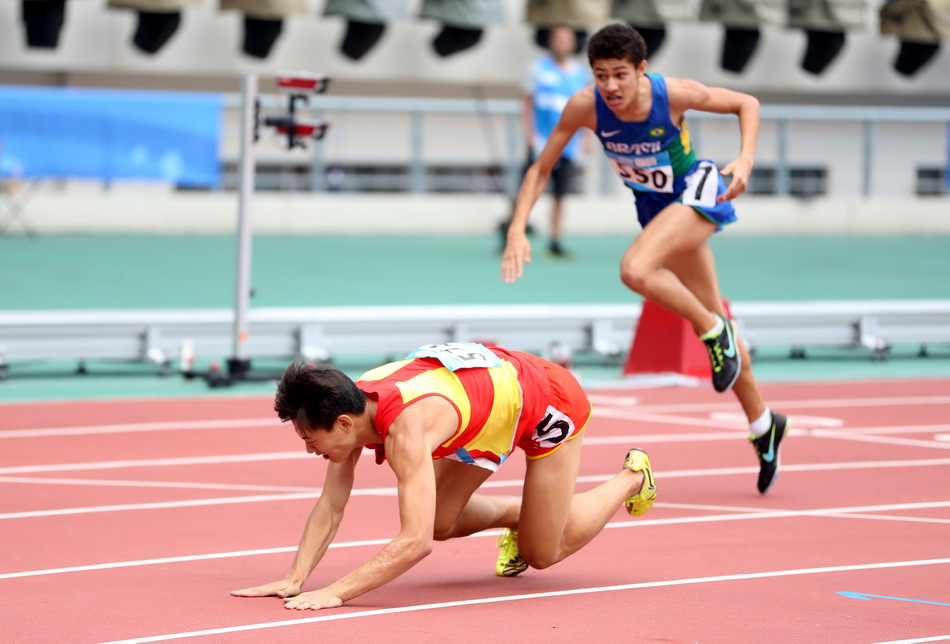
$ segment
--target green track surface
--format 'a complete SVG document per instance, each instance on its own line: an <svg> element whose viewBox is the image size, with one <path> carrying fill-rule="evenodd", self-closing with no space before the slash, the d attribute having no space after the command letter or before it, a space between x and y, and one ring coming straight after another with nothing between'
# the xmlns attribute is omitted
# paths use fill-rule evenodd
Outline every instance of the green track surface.
<svg viewBox="0 0 950 644"><path fill-rule="evenodd" d="M618 261L630 240L619 237L579 237L568 239L573 261L554 261L545 256L543 240L536 240L536 259L519 283L507 286L499 280L498 238L485 235L460 237L306 236L287 237L257 236L253 245L253 306L296 306L622 302L639 300L618 281ZM188 308L225 308L233 305L235 253L233 236L108 236L0 237L0 310ZM950 299L950 237L744 237L725 234L713 238L722 290L731 301L894 299ZM67 376L74 364L12 365L9 380L0 384L0 401L97 397L208 395L203 383L155 377L153 369L141 366L90 365L92 376ZM805 360L789 360L781 353L762 355L755 370L761 380L851 379L950 375L950 348L935 348L930 358L916 358L916 347L898 347L890 362L873 362L860 352L815 353ZM580 363L580 374L592 384L618 379L619 367ZM379 357L349 358L341 367L355 375ZM262 382L228 390L222 394L271 391L274 385Z"/></svg>

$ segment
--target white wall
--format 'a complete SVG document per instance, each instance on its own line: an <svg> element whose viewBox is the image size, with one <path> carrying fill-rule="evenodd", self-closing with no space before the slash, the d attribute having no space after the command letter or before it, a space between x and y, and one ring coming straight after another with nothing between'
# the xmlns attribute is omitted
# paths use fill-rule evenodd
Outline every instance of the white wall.
<svg viewBox="0 0 950 644"><path fill-rule="evenodd" d="M27 50L16 0L0 0L0 82L112 85L171 86L191 80L190 88L237 92L240 72L306 69L328 72L345 90L360 94L435 93L448 86L458 96L470 96L474 84L514 99L526 62L539 53L531 42L531 28L521 22L524 0L505 0L506 24L491 27L477 48L443 61L430 53L428 43L439 25L413 20L394 21L379 46L360 62L345 60L336 50L344 28L341 19L319 17L324 0L311 0L309 15L290 18L271 58L261 63L240 54L240 14L217 12L215 0L186 12L182 29L156 57L138 53L130 44L135 18L131 12L105 9L105 0L70 0L60 46L55 51ZM861 199L861 125L824 122L792 124L788 152L793 165L812 163L829 168L830 197L806 202L745 197L740 201L744 222L737 232L798 231L806 220L814 230L830 232L950 232L949 199L918 199L912 196L918 166L947 167L947 130L941 125L882 124L875 135L874 198ZM666 44L651 64L654 70L748 91L817 101L839 99L853 102L859 94L950 107L950 42L918 76L904 79L889 67L897 50L896 40L871 33L849 33L846 49L823 76L813 77L798 68L804 47L803 33L766 25L760 47L745 74L733 75L718 69L721 28L715 24L670 23ZM256 212L261 229L273 232L385 230L489 231L508 206L500 195L455 196L260 195ZM161 186L118 185L106 192L98 184L46 184L27 206L33 223L44 231L226 231L234 229L234 194L200 195L176 194ZM409 156L408 118L404 115L371 115L339 112L327 115L333 126L322 150L327 162L406 161ZM488 163L507 153L504 118L493 119L494 151L479 117L427 117L425 148L430 162ZM572 218L573 231L630 231L633 220L629 194L616 180L607 199L598 196L600 157L588 158L588 196L574 199L571 209L591 214ZM703 122L700 154L721 161L734 157L738 143L734 121ZM256 149L261 161L307 161L314 152L280 150L265 139ZM765 121L759 138L758 163L772 165L777 157L775 123ZM232 161L237 156L236 118L232 112L225 118L221 157Z"/></svg>
<svg viewBox="0 0 950 644"><path fill-rule="evenodd" d="M921 167L947 168L948 155L948 125L941 123L906 123L890 122L876 124L873 141L872 190L876 196L910 196L915 193L917 169ZM827 168L829 194L840 197L861 194L863 183L863 124L858 122L814 121L792 121L789 127L788 158L792 166L815 166ZM402 114L345 113L333 111L325 114L332 127L321 145L324 161L331 164L406 164L410 156L409 116ZM508 129L513 124L504 117L481 117L474 115L433 115L424 117L424 157L427 162L443 164L477 164L506 163L508 158ZM695 144L700 155L722 163L730 161L739 153L739 138L736 120L732 118L695 120L688 117L688 125L693 131ZM309 163L314 152L297 150L288 153L276 135L265 134L255 149L258 159L263 162ZM774 166L778 161L778 129L775 121L766 120L762 123L757 150L757 165ZM231 161L237 160L239 135L237 115L235 111L227 115L222 141L222 158ZM593 191L600 188L599 174L604 171L599 143L592 141L591 152L583 161L591 178L586 186ZM516 162L521 165L523 158L521 143L516 146ZM624 190L619 181L610 182L615 193ZM514 122L515 135L521 140L520 123Z"/></svg>
<svg viewBox="0 0 950 644"><path fill-rule="evenodd" d="M257 193L252 206L254 228L257 233L294 234L347 233L399 234L456 234L496 232L498 222L509 213L509 202L499 195L479 194L441 196L394 194L363 195L294 193L290 194ZM63 194L48 190L40 193L27 204L28 223L41 233L233 233L236 227L237 196L233 193L180 194L163 187L120 184L107 191L92 185ZM727 234L950 234L950 198L820 198L805 200L743 196L735 203L741 219ZM566 206L569 234L615 234L632 238L639 230L630 192L626 190L607 197L569 197ZM545 196L534 211L533 222L545 232L549 205ZM21 228L14 226L12 232L17 235Z"/></svg>
<svg viewBox="0 0 950 644"><path fill-rule="evenodd" d="M348 61L336 51L344 29L342 19L320 17L324 0L310 0L310 14L287 19L283 33L269 59L261 63L240 53L241 17L236 12L220 13L214 0L186 11L181 29L155 57L140 53L130 45L135 22L133 12L106 9L104 0L70 0L60 45L55 51L27 50L20 20L20 1L0 1L0 82L10 82L12 71L57 72L65 75L48 77L50 83L81 83L84 76L95 75L97 82L107 82L110 74L120 85L133 75L140 84L147 76L171 75L233 77L246 70L267 72L290 69L320 70L372 93L374 84L420 83L501 85L513 89L519 84L524 64L539 51L531 44L531 28L522 22L524 0L505 0L506 23L490 27L478 47L448 59L440 59L430 52L429 42L440 26L408 18L393 22L379 45L360 62ZM785 94L805 94L828 97L848 95L930 97L950 103L950 46L945 45L934 61L912 78L904 78L890 68L899 46L896 39L878 35L873 3L868 3L869 31L849 32L846 48L823 75L815 77L799 69L805 43L804 32L765 25L759 48L744 74L736 75L721 70L718 65L722 30L718 24L692 22L670 23L666 43L651 64L653 69L674 76L685 76L746 91Z"/></svg>

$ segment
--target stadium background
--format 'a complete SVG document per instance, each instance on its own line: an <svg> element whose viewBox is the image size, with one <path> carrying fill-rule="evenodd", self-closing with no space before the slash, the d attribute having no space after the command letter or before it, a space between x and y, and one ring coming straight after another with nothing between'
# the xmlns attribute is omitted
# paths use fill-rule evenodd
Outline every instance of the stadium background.
<svg viewBox="0 0 950 644"><path fill-rule="evenodd" d="M0 2L0 377L0 605L0 640L12 642L160 641L204 636L204 641L364 641L382 632L393 642L446 639L445 624L478 625L451 634L460 641L637 641L897 643L946 641L947 583L950 350L950 202L947 189L950 109L949 1L909 0L656 0L12 0ZM640 302L618 280L618 258L638 230L630 197L594 150L582 159L579 191L566 201L569 263L538 255L521 282L507 286L499 281L498 224L507 214L524 155L518 105L523 70L540 53L528 5L590 32L624 9L667 35L650 69L754 93L763 103L764 116L751 190L737 201L741 222L712 239L724 293L734 304L780 303L787 312L875 301L911 308L903 328L943 340L899 342L883 356L860 344L863 321L845 323L842 346L766 345L755 352L755 372L770 403L794 419L778 484L764 497L754 489L756 466L737 402L702 387L651 387L621 377L622 356L575 353L573 367L595 403L577 489L614 475L628 445L645 445L657 468L661 497L645 521L619 513L594 544L551 570L499 581L492 573L494 532L437 546L430 558L396 581L333 611L289 615L276 600L237 600L226 591L283 575L324 470L272 416L273 379L219 388L177 375L179 345L164 370L139 348L149 333L112 337L95 327L119 312L231 311L234 301L240 87L243 74L258 73L267 110L281 106L272 93L275 73L302 69L332 76L330 92L312 100L313 116L331 123L326 140L297 151L267 130L257 144L251 309L374 306L376 332L410 306L625 305ZM356 567L398 529L392 474L364 459L346 521L308 588ZM734 118L694 118L689 128L702 154L724 163L738 152ZM78 361L57 356L66 320L87 314L69 355L114 341L136 359ZM356 61L340 52L349 24L368 20L381 38ZM384 353L333 354L334 363L352 376L410 347ZM511 459L488 484L498 494L518 494L523 459ZM728 27L730 56L758 29L758 45L738 73L719 64ZM446 20L454 24L439 46L455 46L485 29L475 46L441 57L432 48ZM84 103L131 97L146 108L120 114ZM14 343L27 339L45 359L17 359ZM843 331L817 317L801 328L838 337ZM256 368L280 370L295 355L254 359ZM165 149L188 139L187 126L200 154ZM547 203L533 216L542 250ZM9 335L11 319L46 319ZM801 68L809 52L823 62L818 74ZM201 353L200 370L231 356ZM910 11L900 30L880 17ZM789 27L787 8L803 10L803 20ZM166 105L196 109L190 121ZM68 170L35 174L32 163Z"/></svg>

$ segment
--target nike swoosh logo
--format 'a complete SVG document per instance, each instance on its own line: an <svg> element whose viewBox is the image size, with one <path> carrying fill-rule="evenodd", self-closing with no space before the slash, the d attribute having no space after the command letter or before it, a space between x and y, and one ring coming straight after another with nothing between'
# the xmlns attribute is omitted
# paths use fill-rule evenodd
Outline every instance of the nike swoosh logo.
<svg viewBox="0 0 950 644"><path fill-rule="evenodd" d="M777 429L773 423L770 429L770 436L769 451L761 457L765 462L770 463L774 460L774 445L776 429Z"/></svg>
<svg viewBox="0 0 950 644"><path fill-rule="evenodd" d="M733 358L736 356L735 339L733 332L733 326L731 321L726 321L726 327L727 335L729 339L729 347L723 350L724 355L729 358Z"/></svg>
<svg viewBox="0 0 950 644"><path fill-rule="evenodd" d="M600 135L601 133L601 137L606 138L612 137L621 132L622 131L618 129L618 130L611 131L609 132L601 130Z"/></svg>

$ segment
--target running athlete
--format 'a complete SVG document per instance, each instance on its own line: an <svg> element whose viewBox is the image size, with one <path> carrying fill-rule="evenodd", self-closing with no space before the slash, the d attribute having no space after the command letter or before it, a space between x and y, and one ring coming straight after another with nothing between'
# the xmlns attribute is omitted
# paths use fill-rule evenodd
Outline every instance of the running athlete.
<svg viewBox="0 0 950 644"><path fill-rule="evenodd" d="M434 541L456 538L493 528L503 528L495 574L512 577L529 567L546 568L577 551L597 535L622 503L633 516L643 515L655 502L656 488L648 455L640 449L629 450L620 473L597 487L574 495L583 431L591 415L591 404L577 382L566 369L530 354L466 343L421 346L405 359L370 370L355 382L335 369L304 363L290 365L279 383L274 407L282 421L290 420L309 452L329 460L323 491L309 517L289 573L280 581L231 592L238 597L279 596L287 609L330 609L391 581L430 554ZM356 465L364 449L374 449L377 463L387 462L396 475L401 528L395 538L365 564L322 589L301 593L302 586L322 558L335 535L354 482ZM527 466L521 499L479 495L476 490L510 455L517 445L526 453Z"/></svg>
<svg viewBox="0 0 950 644"><path fill-rule="evenodd" d="M527 169L543 148L547 138L555 126L562 110L572 95L590 84L590 76L585 67L573 58L577 44L575 32L567 26L557 26L551 29L548 46L550 53L533 62L523 88L522 115L525 135L529 145ZM562 245L564 198L571 191L575 160L580 156L581 136L575 136L567 143L559 161L552 170L552 206L550 220L550 238L549 253L553 258L566 258L570 256Z"/></svg>
<svg viewBox="0 0 950 644"><path fill-rule="evenodd" d="M752 167L759 124L759 103L754 97L722 88L711 88L692 80L670 78L646 72L645 43L636 29L615 23L598 31L588 42L588 56L596 83L572 96L539 157L526 174L519 193L502 262L502 279L510 283L523 276L523 263L531 261L531 248L524 231L531 211L564 147L581 126L594 131L617 174L635 194L636 209L643 231L627 250L621 262L621 279L628 288L687 319L706 346L712 366L714 388L721 393L733 389L750 423L750 438L761 466L756 487L764 495L775 480L779 463L778 448L788 429L787 418L767 408L755 382L746 348L737 335L735 322L725 316L708 237L737 219L731 200L745 192ZM740 156L718 172L714 162L698 158L691 144L683 115L690 109L738 115L741 138ZM733 176L727 189L723 177Z"/></svg>

